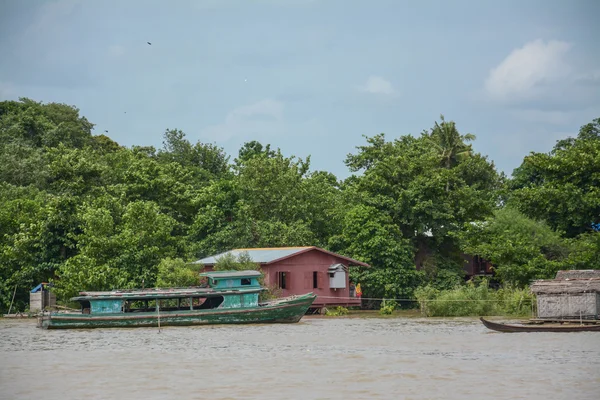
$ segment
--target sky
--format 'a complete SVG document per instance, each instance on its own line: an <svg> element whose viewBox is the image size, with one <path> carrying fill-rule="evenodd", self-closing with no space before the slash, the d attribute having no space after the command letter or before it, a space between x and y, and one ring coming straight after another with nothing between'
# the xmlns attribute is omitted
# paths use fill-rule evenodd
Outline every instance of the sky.
<svg viewBox="0 0 600 400"><path fill-rule="evenodd" d="M181 0L175 1L131 0L0 0L0 101L22 98L75 105L95 125L94 134L105 133L120 144L162 147L164 129L182 129L191 142L216 143L234 159L243 143L253 140L279 148L285 156L311 157L311 170L329 170L341 179L351 175L343 160L369 137L384 132L388 140L430 129L441 115L456 122L460 133L475 133L474 150L488 156L500 170L510 175L530 151L549 152L557 140L577 134L579 127L600 116L600 1L594 0L458 0L448 1L362 0Z"/></svg>

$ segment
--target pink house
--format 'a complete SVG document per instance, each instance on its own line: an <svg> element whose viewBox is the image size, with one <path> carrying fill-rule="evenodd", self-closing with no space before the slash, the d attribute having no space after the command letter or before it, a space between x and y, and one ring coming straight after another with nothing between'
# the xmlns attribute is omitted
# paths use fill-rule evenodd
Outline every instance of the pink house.
<svg viewBox="0 0 600 400"><path fill-rule="evenodd" d="M314 292L317 296L312 308L319 310L325 306L359 306L362 302L350 290L348 271L348 266L352 265L369 267L368 264L316 247L304 247L254 248L244 249L234 249L227 252L201 259L194 263L204 264L204 271L210 271L221 256L229 253L236 256L246 251L253 261L260 265L261 269L265 275L265 283L270 286L275 285L281 289L284 296Z"/></svg>

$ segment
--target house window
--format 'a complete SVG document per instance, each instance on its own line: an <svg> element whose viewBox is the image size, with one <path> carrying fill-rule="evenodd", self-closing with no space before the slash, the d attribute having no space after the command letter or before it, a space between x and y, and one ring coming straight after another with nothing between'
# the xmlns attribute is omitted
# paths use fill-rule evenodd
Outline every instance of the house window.
<svg viewBox="0 0 600 400"><path fill-rule="evenodd" d="M287 272L278 272L278 284L281 289L286 289L288 288L288 284L287 280L288 277Z"/></svg>
<svg viewBox="0 0 600 400"><path fill-rule="evenodd" d="M241 285L251 285L251 279L247 278L242 278L241 281Z"/></svg>
<svg viewBox="0 0 600 400"><path fill-rule="evenodd" d="M313 288L318 288L318 273L319 272L315 271L313 273Z"/></svg>

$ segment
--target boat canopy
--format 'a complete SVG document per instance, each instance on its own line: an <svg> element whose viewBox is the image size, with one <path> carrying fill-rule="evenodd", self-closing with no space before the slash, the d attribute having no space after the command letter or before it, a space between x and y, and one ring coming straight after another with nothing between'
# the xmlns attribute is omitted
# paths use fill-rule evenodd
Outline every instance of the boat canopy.
<svg viewBox="0 0 600 400"><path fill-rule="evenodd" d="M200 274L200 277L208 277L208 287L168 288L128 289L109 291L92 291L80 292L79 296L71 298L72 301L107 300L117 299L126 300L145 300L196 297L206 297L219 296L229 293L241 293L258 292L263 290L258 280L261 275L260 271L249 270L245 271L213 271Z"/></svg>
<svg viewBox="0 0 600 400"><path fill-rule="evenodd" d="M212 271L201 273L200 276L207 277L215 279L220 279L243 278L257 278L262 275L259 271L253 270L246 270L242 271Z"/></svg>
<svg viewBox="0 0 600 400"><path fill-rule="evenodd" d="M214 292L214 290L209 288L193 287L195 288L151 289L139 289L123 290L105 291L79 292L80 296L71 298L72 301L93 300L116 299L126 299L135 300L156 299L177 298L199 296L207 296Z"/></svg>

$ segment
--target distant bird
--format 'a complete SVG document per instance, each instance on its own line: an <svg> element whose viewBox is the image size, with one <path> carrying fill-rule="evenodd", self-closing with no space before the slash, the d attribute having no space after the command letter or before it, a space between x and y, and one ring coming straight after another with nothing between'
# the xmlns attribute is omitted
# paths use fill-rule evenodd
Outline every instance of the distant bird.
<svg viewBox="0 0 600 400"><path fill-rule="evenodd" d="M106 133L108 133L108 130L103 131Z"/></svg>
<svg viewBox="0 0 600 400"><path fill-rule="evenodd" d="M152 43L151 42L147 42L148 45L152 45Z"/></svg>

